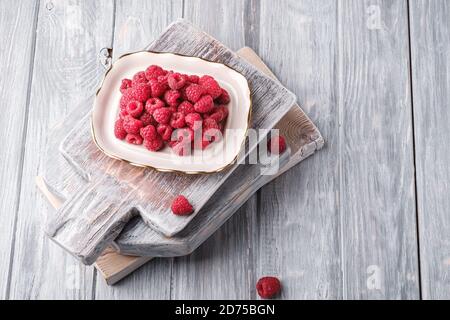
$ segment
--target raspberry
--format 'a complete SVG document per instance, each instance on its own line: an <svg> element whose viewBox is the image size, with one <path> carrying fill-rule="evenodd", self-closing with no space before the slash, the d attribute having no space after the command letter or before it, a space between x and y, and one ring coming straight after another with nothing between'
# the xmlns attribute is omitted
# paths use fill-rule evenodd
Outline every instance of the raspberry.
<svg viewBox="0 0 450 320"><path fill-rule="evenodd" d="M209 118L214 120L218 123L227 118L228 114L228 109L224 106L220 106L215 108L214 108L212 113L206 118Z"/></svg>
<svg viewBox="0 0 450 320"><path fill-rule="evenodd" d="M145 104L145 108L148 113L152 115L155 110L160 108L165 107L165 103L161 100L157 98L151 98L147 100Z"/></svg>
<svg viewBox="0 0 450 320"><path fill-rule="evenodd" d="M282 154L286 149L286 144L285 140L283 136L275 136L277 137L272 137L268 142L267 147L270 153L275 154Z"/></svg>
<svg viewBox="0 0 450 320"><path fill-rule="evenodd" d="M147 83L147 79L144 71L140 71L135 74L132 79L132 85L134 86L140 83Z"/></svg>
<svg viewBox="0 0 450 320"><path fill-rule="evenodd" d="M143 140L141 136L137 134L133 134L129 133L126 137L126 141L131 144L140 145L142 144Z"/></svg>
<svg viewBox="0 0 450 320"><path fill-rule="evenodd" d="M194 103L196 103L200 99L204 92L204 90L202 86L196 84L192 84L188 86L187 85L185 92L186 98L190 101Z"/></svg>
<svg viewBox="0 0 450 320"><path fill-rule="evenodd" d="M211 76L207 75L203 75L203 76L199 78L198 84L203 85L204 82L205 84L205 82L210 80L214 80L215 79Z"/></svg>
<svg viewBox="0 0 450 320"><path fill-rule="evenodd" d="M221 94L216 100L218 103L223 104L228 104L230 102L230 98L229 94L226 90L222 88L221 90Z"/></svg>
<svg viewBox="0 0 450 320"><path fill-rule="evenodd" d="M213 99L215 99L222 95L222 90L217 81L213 79L209 79L209 80L203 82L201 85L205 90L206 93L212 96Z"/></svg>
<svg viewBox="0 0 450 320"><path fill-rule="evenodd" d="M181 89L186 83L186 77L178 73L174 73L168 76L168 84L171 89L176 90Z"/></svg>
<svg viewBox="0 0 450 320"><path fill-rule="evenodd" d="M181 142L187 142L189 143L193 141L194 139L194 132L192 129L188 128L180 128L182 129L178 129L174 132L176 140L176 141Z"/></svg>
<svg viewBox="0 0 450 320"><path fill-rule="evenodd" d="M220 128L218 124L215 120L211 118L206 118L208 119L203 120L203 126L204 130L211 129L220 129Z"/></svg>
<svg viewBox="0 0 450 320"><path fill-rule="evenodd" d="M164 98L167 104L171 105L172 106L177 106L179 102L178 100L180 97L180 93L176 90L169 90L164 93Z"/></svg>
<svg viewBox="0 0 450 320"><path fill-rule="evenodd" d="M273 297L279 292L281 288L281 284L279 280L275 277L269 277L271 276L267 277L263 277L259 279L256 285L256 288L259 295L263 298L268 299Z"/></svg>
<svg viewBox="0 0 450 320"><path fill-rule="evenodd" d="M130 88L132 85L132 80L128 79L124 78L126 79L122 79L121 85L120 87L120 91L123 95L126 91L126 89Z"/></svg>
<svg viewBox="0 0 450 320"><path fill-rule="evenodd" d="M193 106L194 105L187 101L184 101L178 106L177 111L183 113L185 115L195 112L195 111Z"/></svg>
<svg viewBox="0 0 450 320"><path fill-rule="evenodd" d="M198 84L199 80L199 76L195 75L189 75L188 77L188 81L191 83Z"/></svg>
<svg viewBox="0 0 450 320"><path fill-rule="evenodd" d="M159 83L167 87L168 87L168 76L169 76L167 73L166 75L158 76L157 80L158 82Z"/></svg>
<svg viewBox="0 0 450 320"><path fill-rule="evenodd" d="M187 215L193 212L193 207L185 197L181 195L178 195L173 201L171 206L172 212L176 215Z"/></svg>
<svg viewBox="0 0 450 320"><path fill-rule="evenodd" d="M161 83L156 80L151 80L150 83L151 92L151 96L155 98L161 97L163 95L167 88L165 84Z"/></svg>
<svg viewBox="0 0 450 320"><path fill-rule="evenodd" d="M119 118L123 120L124 118L125 120L125 117L129 115L126 109L121 109L123 110L120 110L119 114Z"/></svg>
<svg viewBox="0 0 450 320"><path fill-rule="evenodd" d="M145 75L147 79L147 80L156 79L160 76L164 76L167 72L159 66L154 65L150 65L145 71Z"/></svg>
<svg viewBox="0 0 450 320"><path fill-rule="evenodd" d="M139 118L143 111L144 110L142 102L138 101L132 101L128 103L126 110L129 115L135 118Z"/></svg>
<svg viewBox="0 0 450 320"><path fill-rule="evenodd" d="M121 110L126 109L127 106L130 101L132 101L132 99L130 97L130 89L126 89L125 92L120 99L119 105Z"/></svg>
<svg viewBox="0 0 450 320"><path fill-rule="evenodd" d="M168 106L167 109L168 109L172 112L170 113L173 113L177 112L177 107L175 106Z"/></svg>
<svg viewBox="0 0 450 320"><path fill-rule="evenodd" d="M191 129L196 130L201 127L202 123L202 118L200 114L198 113L190 113L185 116L185 121L186 123Z"/></svg>
<svg viewBox="0 0 450 320"><path fill-rule="evenodd" d="M194 108L196 112L203 113L207 113L213 109L214 105L212 97L209 95L205 95L200 98L200 100L194 104Z"/></svg>
<svg viewBox="0 0 450 320"><path fill-rule="evenodd" d="M203 121L203 139L212 142L220 140L222 136L221 133L219 124L213 119L209 118Z"/></svg>
<svg viewBox="0 0 450 320"><path fill-rule="evenodd" d="M171 145L172 150L178 155L181 156L185 156L190 155L192 150L191 145L191 143L187 143L175 141Z"/></svg>
<svg viewBox="0 0 450 320"><path fill-rule="evenodd" d="M123 127L127 133L138 134L143 125L142 121L135 119L134 118L130 116L126 116L123 121Z"/></svg>
<svg viewBox="0 0 450 320"><path fill-rule="evenodd" d="M162 141L161 137L157 136L157 138L152 140L144 140L144 145L148 150L153 151L157 151L163 148L164 144L163 139Z"/></svg>
<svg viewBox="0 0 450 320"><path fill-rule="evenodd" d="M172 113L168 108L158 108L160 109L156 109L153 113L153 117L158 123L162 124L166 124L170 121Z"/></svg>
<svg viewBox="0 0 450 320"><path fill-rule="evenodd" d="M140 135L146 140L152 140L156 139L158 135L156 129L153 125L149 125L140 129Z"/></svg>
<svg viewBox="0 0 450 320"><path fill-rule="evenodd" d="M185 125L185 117L183 113L179 112L174 112L176 113L172 113L171 117L170 122L171 127L176 128L183 128Z"/></svg>
<svg viewBox="0 0 450 320"><path fill-rule="evenodd" d="M151 95L151 86L145 83L139 83L127 90L127 94L129 93L132 98L141 102L145 102Z"/></svg>
<svg viewBox="0 0 450 320"><path fill-rule="evenodd" d="M157 127L157 131L158 133L164 141L169 141L171 138L173 130L169 125L163 124L159 124Z"/></svg>
<svg viewBox="0 0 450 320"><path fill-rule="evenodd" d="M121 140L125 139L127 133L124 128L123 125L123 120L121 119L117 119L119 120L116 120L114 128L114 133L116 137L117 138Z"/></svg>
<svg viewBox="0 0 450 320"><path fill-rule="evenodd" d="M153 118L151 114L146 111L145 110L141 116L140 116L139 120L141 120L143 124L143 126L146 126L152 124L152 125L156 124L156 122Z"/></svg>

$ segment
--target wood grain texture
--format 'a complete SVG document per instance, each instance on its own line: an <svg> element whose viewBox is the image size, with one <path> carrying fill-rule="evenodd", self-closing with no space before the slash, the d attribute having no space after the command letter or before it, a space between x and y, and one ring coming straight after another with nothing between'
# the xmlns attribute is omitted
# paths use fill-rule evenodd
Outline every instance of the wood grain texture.
<svg viewBox="0 0 450 320"><path fill-rule="evenodd" d="M0 37L3 44L0 49L0 69L3 75L0 79L0 100L3 106L0 118L0 141L7 141L0 152L0 163L5 170L0 170L0 178L3 183L0 193L0 300L8 296L8 289L11 261L11 251L14 245L15 216L17 212L21 179L24 136L26 132L26 119L28 112L28 98L27 94L30 82L30 75L34 58L35 24L37 20L37 5L31 2L1 1L0 6Z"/></svg>
<svg viewBox="0 0 450 320"><path fill-rule="evenodd" d="M449 107L450 93L450 2L443 0L436 1L410 1L410 21L412 68L413 102L415 125L415 146L418 205L418 212L422 293L423 299L450 299L450 218L449 214L450 202L450 146L448 142L450 138L449 126L450 122L450 111Z"/></svg>
<svg viewBox="0 0 450 320"><path fill-rule="evenodd" d="M383 1L342 1L339 7L339 42L338 81L339 157L340 186L339 201L342 241L341 248L343 276L344 297L350 299L416 299L420 297L417 246L413 150L410 82L408 74L409 63L408 38L408 22L406 1Z"/></svg>
<svg viewBox="0 0 450 320"><path fill-rule="evenodd" d="M80 299L92 298L93 278L93 269L84 267L48 240L41 229L44 218L41 213L48 211L48 206L34 185L34 178L41 169L43 164L38 156L44 153L49 132L54 125L71 110L92 97L97 83L104 69L98 58L101 48L109 46L112 37L113 7L111 1L40 1L36 45L25 147L24 165L20 196L14 253L14 259L12 267L10 298L15 299L73 298Z"/></svg>
<svg viewBox="0 0 450 320"><path fill-rule="evenodd" d="M114 50L113 52L115 59L123 53L140 50L149 44L148 43L157 38L167 25L178 18L182 18L182 0L177 0L173 1L161 0L151 1L133 0L128 2L121 1L117 1L116 6L114 40ZM172 259L154 259L150 262L142 267L124 280L113 287L108 286L104 281L100 280L96 283L95 294L97 299L170 299L171 293L171 285ZM108 274L108 269L103 267L106 265L99 260L99 267L105 275ZM137 265L133 263L131 267L133 268L142 263L148 258L139 258ZM116 276L121 276L116 272ZM105 257L103 254L101 258Z"/></svg>

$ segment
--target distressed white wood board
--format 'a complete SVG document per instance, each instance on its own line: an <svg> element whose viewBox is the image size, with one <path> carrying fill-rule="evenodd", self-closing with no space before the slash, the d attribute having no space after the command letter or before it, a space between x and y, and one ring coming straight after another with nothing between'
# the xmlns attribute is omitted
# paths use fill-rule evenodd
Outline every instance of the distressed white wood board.
<svg viewBox="0 0 450 320"><path fill-rule="evenodd" d="M420 263L422 291L422 299L450 299L450 141L450 2L445 0L436 0L432 1L409 1L411 44L413 103L415 135L415 148L417 199L417 208L420 254Z"/></svg>
<svg viewBox="0 0 450 320"><path fill-rule="evenodd" d="M108 158L99 151L91 140L89 123L86 116L72 132L72 141L61 146L64 155L72 165L90 181L82 190L78 190L73 197L62 206L54 220L47 224L46 231L53 239L85 263L92 263L110 241L115 238L126 222L135 215L140 215L146 223L166 236L172 236L184 228L195 216L207 200L236 168L237 163L220 173L209 175L182 175L174 173L161 173L153 170L134 167L122 162ZM223 63L237 70L247 77L251 88L253 104L251 127L255 129L265 129L273 127L295 102L295 96L281 85L267 77L217 41L188 23L181 20L172 24L148 49L156 51L166 51L201 57L205 59ZM190 217L180 217L170 214L170 203L177 194L183 194L189 198L194 205L195 211ZM250 152L255 146L247 141L244 154ZM259 134L258 141L263 138L265 134ZM190 34L189 40L184 34ZM209 47L208 52L203 49Z"/></svg>

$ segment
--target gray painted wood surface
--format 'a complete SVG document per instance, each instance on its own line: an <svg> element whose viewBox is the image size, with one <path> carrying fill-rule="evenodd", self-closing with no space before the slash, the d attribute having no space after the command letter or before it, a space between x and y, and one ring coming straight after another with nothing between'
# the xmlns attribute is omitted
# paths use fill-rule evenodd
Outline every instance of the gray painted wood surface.
<svg viewBox="0 0 450 320"><path fill-rule="evenodd" d="M24 133L11 137L10 130L0 129L0 136L12 138L11 149L0 151L2 162L1 176L7 184L0 192L1 220L0 298L197 298L256 297L253 284L260 275L274 272L281 278L285 287L282 298L420 298L445 298L450 296L448 250L449 219L448 210L448 111L446 95L449 89L448 75L449 7L445 0L418 1L398 1L279 1L276 11L268 1L228 1L217 8L212 4L176 1L131 1L127 8L118 1L114 7L110 1L42 1L38 4L2 1L1 20L3 42L1 63L17 68L10 74L19 82L7 100L2 76L2 102L14 101L26 114L3 113L0 117L1 129L7 123ZM140 47L160 32L165 25L182 14L234 49L244 45L251 45L270 66L283 83L297 95L302 106L317 124L327 141L325 149L267 187L192 255L184 258L153 260L113 288L108 287L88 268L83 267L44 237L39 225L42 213L49 209L32 182L42 164L39 155L51 126L75 104L69 102L87 100L102 70L98 62L98 53L102 47L115 47L118 37L117 30L140 29L147 39L143 40L134 33L123 36L123 51ZM5 48L17 48L22 57L4 62ZM198 11L208 5L221 19L202 18ZM63 46L78 40L87 51L67 51ZM21 28L13 27L17 21L34 21L36 25L23 23ZM63 80L69 78L78 80L74 89ZM195 280L199 291L187 290ZM82 25L89 31L79 33L77 27ZM414 157L418 176L414 181ZM29 104L23 94L28 88ZM243 7L245 14L232 11ZM285 236L274 230L288 230ZM67 60L77 65L66 66Z"/></svg>

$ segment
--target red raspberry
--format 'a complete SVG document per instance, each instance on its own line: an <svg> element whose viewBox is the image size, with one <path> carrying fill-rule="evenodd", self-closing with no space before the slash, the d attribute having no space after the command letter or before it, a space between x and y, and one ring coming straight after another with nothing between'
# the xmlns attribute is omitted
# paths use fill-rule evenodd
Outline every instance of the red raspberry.
<svg viewBox="0 0 450 320"><path fill-rule="evenodd" d="M132 79L132 86L134 86L140 83L147 83L147 79L144 71L140 71L135 74Z"/></svg>
<svg viewBox="0 0 450 320"><path fill-rule="evenodd" d="M140 135L146 140L152 140L156 139L158 135L156 129L153 125L147 125L147 126L140 129Z"/></svg>
<svg viewBox="0 0 450 320"><path fill-rule="evenodd" d="M161 100L157 98L151 98L147 100L145 104L145 108L148 113L152 115L155 110L160 108L165 107L165 103Z"/></svg>
<svg viewBox="0 0 450 320"><path fill-rule="evenodd" d="M192 84L188 86L187 85L185 92L186 98L190 101L194 103L196 103L200 99L204 92L204 90L202 86L196 84Z"/></svg>
<svg viewBox="0 0 450 320"><path fill-rule="evenodd" d="M188 126L192 129L195 130L199 129L202 125L202 118L200 114L198 113L190 113L185 116L185 121Z"/></svg>
<svg viewBox="0 0 450 320"><path fill-rule="evenodd" d="M208 79L210 80L205 81L201 84L207 94L211 95L213 99L215 99L222 95L222 90L217 81L213 79Z"/></svg>
<svg viewBox="0 0 450 320"><path fill-rule="evenodd" d="M140 145L142 144L143 140L141 136L137 134L133 134L129 133L126 137L126 141L131 144Z"/></svg>
<svg viewBox="0 0 450 320"><path fill-rule="evenodd" d="M120 91L123 95L126 91L126 89L130 88L132 85L132 80L128 79L124 78L126 79L122 79L121 85L120 87Z"/></svg>
<svg viewBox="0 0 450 320"><path fill-rule="evenodd" d="M229 94L226 90L222 88L221 91L221 95L215 100L220 104L228 104L230 102L230 98Z"/></svg>
<svg viewBox="0 0 450 320"><path fill-rule="evenodd" d="M121 119L117 119L119 120L116 120L114 128L114 133L116 137L117 138L121 140L125 139L127 133L124 128L123 125L123 120Z"/></svg>
<svg viewBox="0 0 450 320"><path fill-rule="evenodd" d="M174 133L177 142L187 142L189 143L193 141L194 139L194 132L192 129L188 128L180 128L182 129L177 129Z"/></svg>
<svg viewBox="0 0 450 320"><path fill-rule="evenodd" d="M157 80L158 82L159 83L165 86L166 87L170 86L168 84L168 78L169 74L165 74L167 75L158 76Z"/></svg>
<svg viewBox="0 0 450 320"><path fill-rule="evenodd" d="M146 126L152 124L152 125L156 124L156 122L153 118L151 114L146 111L145 110L141 116L140 116L139 120L141 120L143 124L143 126Z"/></svg>
<svg viewBox="0 0 450 320"><path fill-rule="evenodd" d="M215 79L211 76L207 75L203 75L203 76L199 78L198 84L203 85L204 82L205 84L205 82L210 80L214 80Z"/></svg>
<svg viewBox="0 0 450 320"><path fill-rule="evenodd" d="M171 127L176 128L181 128L185 127L185 117L183 113L179 112L174 112L176 113L172 113L171 117L170 122Z"/></svg>
<svg viewBox="0 0 450 320"><path fill-rule="evenodd" d="M213 111L207 118L210 118L214 120L218 123L227 118L228 114L228 110L227 108L223 106L221 106L214 108Z"/></svg>
<svg viewBox="0 0 450 320"><path fill-rule="evenodd" d="M203 121L203 139L212 142L220 140L222 136L219 124L213 119L209 118Z"/></svg>
<svg viewBox="0 0 450 320"><path fill-rule="evenodd" d="M200 100L194 104L194 108L196 112L203 113L207 113L213 109L214 105L212 97L209 95L205 95L200 98Z"/></svg>
<svg viewBox="0 0 450 320"><path fill-rule="evenodd" d="M208 118L203 120L203 128L204 130L211 129L220 129L219 125L218 125L217 121L211 118Z"/></svg>
<svg viewBox="0 0 450 320"><path fill-rule="evenodd" d="M148 150L153 151L157 151L163 148L164 144L163 139L162 141L161 137L157 136L157 138L152 140L144 140L144 145Z"/></svg>
<svg viewBox="0 0 450 320"><path fill-rule="evenodd" d="M124 118L125 120L125 117L129 115L126 109L121 109L123 110L120 110L119 114L119 118L123 120Z"/></svg>
<svg viewBox="0 0 450 320"><path fill-rule="evenodd" d="M171 118L172 112L172 111L167 108L158 108L160 109L156 109L153 113L153 117L158 123L163 124L168 124Z"/></svg>
<svg viewBox="0 0 450 320"><path fill-rule="evenodd" d="M145 75L147 79L147 80L156 79L160 76L164 76L167 72L159 66L155 65L150 65L145 71Z"/></svg>
<svg viewBox="0 0 450 320"><path fill-rule="evenodd" d="M121 110L126 109L127 106L130 101L132 101L132 99L130 97L130 89L126 89L124 94L121 96L119 104Z"/></svg>
<svg viewBox="0 0 450 320"><path fill-rule="evenodd" d="M170 144L174 152L179 156L185 156L190 155L192 151L191 144L192 143L187 143L175 141L174 142Z"/></svg>
<svg viewBox="0 0 450 320"><path fill-rule="evenodd" d="M286 144L285 140L283 136L275 136L277 137L272 137L268 142L267 147L270 153L275 154L282 154L286 149Z"/></svg>
<svg viewBox="0 0 450 320"><path fill-rule="evenodd" d="M135 118L139 118L143 111L144 110L143 103L139 101L135 101L135 100L128 103L126 110L129 115Z"/></svg>
<svg viewBox="0 0 450 320"><path fill-rule="evenodd" d="M180 98L180 92L179 92L176 90L169 90L164 93L164 98L167 104L168 104L171 106L177 106L179 103L178 99Z"/></svg>
<svg viewBox="0 0 450 320"><path fill-rule="evenodd" d="M155 98L161 97L167 89L167 87L165 84L161 83L156 80L152 80L148 83L150 83L151 92L151 96Z"/></svg>
<svg viewBox="0 0 450 320"><path fill-rule="evenodd" d="M178 105L177 111L183 113L185 115L195 112L195 110L193 106L194 105L187 101L184 101Z"/></svg>
<svg viewBox="0 0 450 320"><path fill-rule="evenodd" d="M186 83L186 77L178 73L173 73L168 76L168 84L170 88L174 90L178 90L182 88Z"/></svg>
<svg viewBox="0 0 450 320"><path fill-rule="evenodd" d="M193 207L185 197L181 195L178 195L173 201L171 207L173 213L177 215L187 215L192 213L193 211Z"/></svg>
<svg viewBox="0 0 450 320"><path fill-rule="evenodd" d="M189 75L188 77L188 81L191 83L198 84L199 80L199 76L195 75Z"/></svg>
<svg viewBox="0 0 450 320"><path fill-rule="evenodd" d="M258 281L256 285L256 288L259 295L263 298L268 299L273 297L279 292L281 288L281 284L279 280L275 277L263 277L258 280Z"/></svg>
<svg viewBox="0 0 450 320"><path fill-rule="evenodd" d="M170 141L172 136L173 128L166 124L159 124L157 127L157 131L160 136L161 136L162 140L166 141Z"/></svg>
<svg viewBox="0 0 450 320"><path fill-rule="evenodd" d="M127 133L138 134L143 125L142 121L141 121L130 116L126 116L124 119L123 123L123 127Z"/></svg>
<svg viewBox="0 0 450 320"><path fill-rule="evenodd" d="M145 83L139 83L127 90L127 94L129 93L132 98L141 102L145 102L151 95L151 86Z"/></svg>
<svg viewBox="0 0 450 320"><path fill-rule="evenodd" d="M197 149L201 149L203 150L211 144L211 142L206 139L202 137L202 139L199 139L194 142L194 148Z"/></svg>

